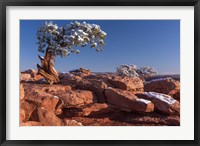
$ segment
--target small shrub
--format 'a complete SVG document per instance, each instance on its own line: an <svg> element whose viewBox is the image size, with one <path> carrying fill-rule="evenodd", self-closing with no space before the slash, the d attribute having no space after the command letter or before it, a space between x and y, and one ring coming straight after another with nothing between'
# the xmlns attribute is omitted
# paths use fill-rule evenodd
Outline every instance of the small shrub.
<svg viewBox="0 0 200 146"><path fill-rule="evenodd" d="M137 66L135 65L128 65L124 64L126 65L119 65L121 66L117 67L117 69L116 73L120 76L136 77L140 76L139 75L137 72Z"/></svg>
<svg viewBox="0 0 200 146"><path fill-rule="evenodd" d="M144 67L141 67L137 70L138 74L144 78L146 78L154 76L159 73L152 67L146 66L142 66Z"/></svg>
<svg viewBox="0 0 200 146"><path fill-rule="evenodd" d="M143 79L156 75L158 72L152 67L147 66L143 66L138 69L136 65L130 64L131 65L124 64L126 65L119 65L121 66L117 67L117 69L116 73L120 76L136 77L139 77Z"/></svg>

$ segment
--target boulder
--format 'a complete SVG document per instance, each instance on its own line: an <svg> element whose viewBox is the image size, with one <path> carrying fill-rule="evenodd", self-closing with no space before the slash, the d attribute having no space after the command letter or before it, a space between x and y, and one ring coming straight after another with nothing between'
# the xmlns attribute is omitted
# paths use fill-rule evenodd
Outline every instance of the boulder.
<svg viewBox="0 0 200 146"><path fill-rule="evenodd" d="M33 81L33 80L30 74L25 73L21 73L20 76L20 81L22 82L26 82Z"/></svg>
<svg viewBox="0 0 200 146"><path fill-rule="evenodd" d="M171 96L164 94L153 92L145 92L142 94L136 94L136 96L137 96L144 99L150 100L154 105L156 109L162 113L167 114L180 114L180 103L171 97Z"/></svg>
<svg viewBox="0 0 200 146"><path fill-rule="evenodd" d="M69 73L62 73L59 75L60 83L63 84L67 84L73 87L76 86L77 83L82 80L82 77Z"/></svg>
<svg viewBox="0 0 200 146"><path fill-rule="evenodd" d="M109 73L95 73L97 74L87 75L89 76L84 76L83 79L90 81L104 82L107 86L108 87L113 87L113 85L109 82L110 78L111 80L113 76L114 77L116 75Z"/></svg>
<svg viewBox="0 0 200 146"><path fill-rule="evenodd" d="M39 122L44 126L62 126L64 125L62 121L54 114L55 113L47 110L43 107L40 108L38 108L38 110Z"/></svg>
<svg viewBox="0 0 200 146"><path fill-rule="evenodd" d="M127 77L113 76L112 78L108 80L113 86L114 88L118 88L124 90L130 91L135 94L138 93L142 93L143 91L143 86L144 88L143 81L139 78L135 77L133 78Z"/></svg>
<svg viewBox="0 0 200 146"><path fill-rule="evenodd" d="M31 69L21 72L21 81L26 82L30 82L37 81L43 78L41 75L38 75L36 70Z"/></svg>
<svg viewBox="0 0 200 146"><path fill-rule="evenodd" d="M171 95L172 97L176 95L178 91L179 93L180 91L180 82L171 78L167 77L169 78L162 78L151 80L151 81L146 83L144 86L144 91L147 92L154 92L166 94ZM179 97L180 99L180 94Z"/></svg>
<svg viewBox="0 0 200 146"><path fill-rule="evenodd" d="M65 118L63 121L64 121L64 125L67 126L83 126L82 123L78 122L75 120L70 120Z"/></svg>
<svg viewBox="0 0 200 146"><path fill-rule="evenodd" d="M62 100L58 98L57 94L61 94L60 93L62 90L64 93L68 91L68 87L68 86L65 86L62 88L61 86L60 90L57 86L57 88L50 87L50 88L43 87L45 88L39 88L39 87L35 88L33 86L29 87L25 86L25 88L31 88L28 90L26 89L24 100L30 104L32 104L37 107L43 107L48 110L54 112L56 115L61 114L62 110L62 106L64 105ZM71 88L69 85L69 89ZM33 115L34 117L37 115ZM40 91L39 89L40 89L42 90Z"/></svg>
<svg viewBox="0 0 200 146"><path fill-rule="evenodd" d="M51 94L42 93L38 93L34 96L28 96L31 98L25 98L25 101L34 105L37 107L44 107L46 110L54 112L57 116L58 115L62 113L62 109L64 104L62 100L58 98L58 96L51 95ZM32 115L35 116L37 115Z"/></svg>
<svg viewBox="0 0 200 146"><path fill-rule="evenodd" d="M105 93L107 102L112 105L114 105L118 107L123 110L129 111L146 112L152 112L154 110L154 106L152 102L148 100L138 98L138 97L131 93L131 92L119 89L117 89L109 87L109 88L106 89Z"/></svg>
<svg viewBox="0 0 200 146"><path fill-rule="evenodd" d="M58 115L62 113L62 108L64 104L62 100L57 97L59 96L51 96L53 97L48 97L44 98L44 99L41 104L41 107L44 107L46 110L54 112L57 116Z"/></svg>
<svg viewBox="0 0 200 146"><path fill-rule="evenodd" d="M118 108L109 104L103 103L95 103L86 105L83 106L67 108L63 108L63 111L61 115L58 116L62 118L81 117L97 117L105 115L106 117L108 114L112 114L121 111Z"/></svg>
<svg viewBox="0 0 200 146"><path fill-rule="evenodd" d="M97 101L101 103L105 103L106 102L104 92L107 87L108 87L106 83L103 81L102 80L90 79L86 80L84 79L79 82L78 83L75 88L78 89L84 90L88 90L93 92L97 98Z"/></svg>
<svg viewBox="0 0 200 146"><path fill-rule="evenodd" d="M91 105L84 108L82 108L82 110L80 114L78 115L81 116L85 116L92 115L92 116L96 115L98 116L100 114L105 114L113 112L116 112L117 110L117 108L115 108L112 106L108 104L104 103L95 103Z"/></svg>
<svg viewBox="0 0 200 146"><path fill-rule="evenodd" d="M64 104L64 106L62 107L66 108L75 107L83 105L85 105L96 102L96 98L94 94L90 91L82 90L71 90L73 91L69 91L65 93L61 93L59 94L59 98L63 100Z"/></svg>
<svg viewBox="0 0 200 146"><path fill-rule="evenodd" d="M31 115L35 109L37 107L33 104L25 101L21 101L20 106L20 122L27 122L31 116Z"/></svg>
<svg viewBox="0 0 200 146"><path fill-rule="evenodd" d="M39 80L44 79L44 77L40 75L35 72L33 72L31 73L31 77L32 77L34 81L38 81Z"/></svg>
<svg viewBox="0 0 200 146"><path fill-rule="evenodd" d="M81 76L85 76L90 75L93 73L88 69L81 68L79 69L68 71L71 73L75 75Z"/></svg>

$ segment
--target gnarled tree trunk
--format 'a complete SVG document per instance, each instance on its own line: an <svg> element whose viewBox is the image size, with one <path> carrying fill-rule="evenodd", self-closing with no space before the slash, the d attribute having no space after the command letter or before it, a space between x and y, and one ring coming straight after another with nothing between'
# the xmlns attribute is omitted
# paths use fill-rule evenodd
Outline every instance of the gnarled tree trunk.
<svg viewBox="0 0 200 146"><path fill-rule="evenodd" d="M60 82L59 81L58 74L54 67L55 55L53 54L49 51L51 49L47 48L46 51L45 57L42 57L38 55L39 58L41 62L41 65L37 64L38 72L38 74L42 75L46 80L47 82L51 84L56 83Z"/></svg>

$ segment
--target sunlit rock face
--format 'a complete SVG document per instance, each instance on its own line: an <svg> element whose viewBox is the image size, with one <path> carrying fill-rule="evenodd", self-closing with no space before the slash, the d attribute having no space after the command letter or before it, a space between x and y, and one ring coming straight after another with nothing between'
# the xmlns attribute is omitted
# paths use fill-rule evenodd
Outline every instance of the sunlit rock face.
<svg viewBox="0 0 200 146"><path fill-rule="evenodd" d="M144 85L144 91L147 92L156 92L170 95L176 99L180 100L180 82L169 77L168 78L164 78L154 79L148 82Z"/></svg>
<svg viewBox="0 0 200 146"><path fill-rule="evenodd" d="M172 79L166 79L160 78L149 82L145 82L139 77L135 77L121 76L115 73L94 73L87 69L82 68L65 73L59 73L60 82L56 84L51 85L44 81L45 79L36 80L32 79L31 74L37 71L30 70L21 73L21 77L23 77L25 73L29 75L27 80L21 80L20 87L20 125L23 126L160 126L165 125L176 126L180 125L180 104L178 100L180 97L180 82Z"/></svg>

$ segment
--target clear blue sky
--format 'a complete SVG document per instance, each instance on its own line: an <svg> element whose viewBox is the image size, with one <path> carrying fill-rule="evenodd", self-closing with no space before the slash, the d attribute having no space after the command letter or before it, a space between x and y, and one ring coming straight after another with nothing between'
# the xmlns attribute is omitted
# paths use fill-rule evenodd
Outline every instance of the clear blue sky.
<svg viewBox="0 0 200 146"><path fill-rule="evenodd" d="M82 67L89 69L95 72L111 72L116 71L116 67L122 64L134 64L138 66L151 66L158 70L159 74L172 73L180 73L180 20L83 20L89 23L94 23L100 25L102 30L106 32L107 36L105 40L106 44L103 52L96 52L95 50L88 47L82 48L80 50L80 54L72 54L69 56L61 58L58 56L56 57L55 68L59 71L65 72L74 69ZM37 41L36 36L37 28L47 20L20 20L20 69L21 71L32 68L32 69L36 69L36 64L41 62L40 61L37 56L40 55L45 55L37 51ZM73 22L76 20L53 20L59 27L67 23ZM81 19L77 21L83 22Z"/></svg>

